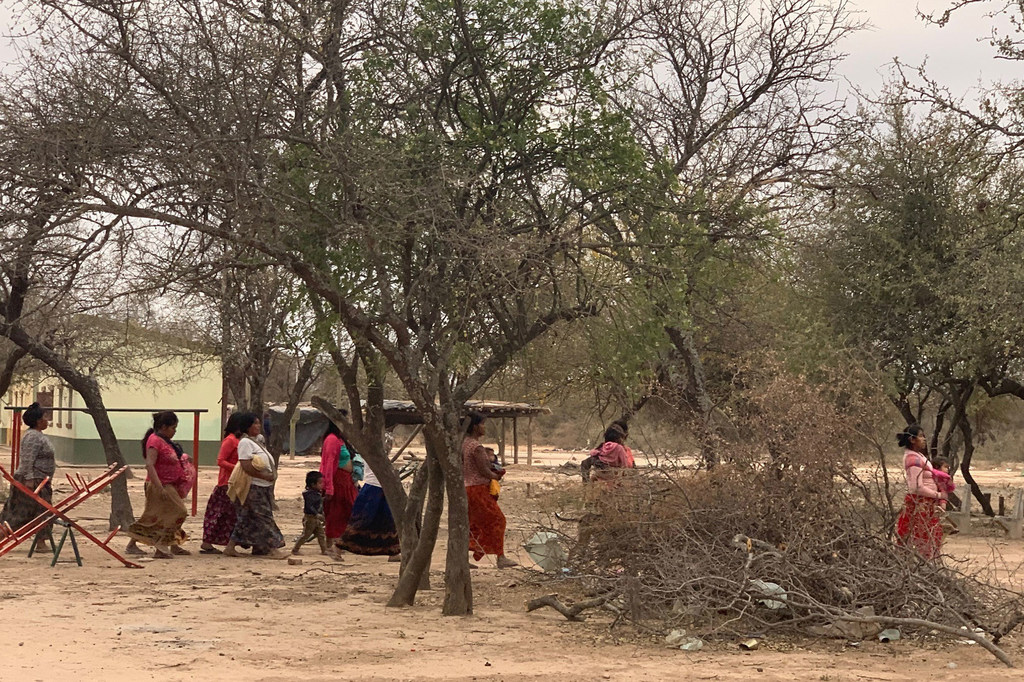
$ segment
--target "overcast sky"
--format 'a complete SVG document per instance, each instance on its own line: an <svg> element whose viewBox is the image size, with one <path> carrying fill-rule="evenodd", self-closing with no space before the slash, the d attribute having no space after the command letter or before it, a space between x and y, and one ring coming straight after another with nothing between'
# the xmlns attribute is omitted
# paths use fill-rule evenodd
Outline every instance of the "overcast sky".
<svg viewBox="0 0 1024 682"><path fill-rule="evenodd" d="M858 32L844 42L843 48L849 55L840 68L840 74L858 87L875 93L883 82L887 67L895 56L908 65L917 66L927 59L929 74L956 93L967 93L981 82L1015 79L1024 71L1024 64L993 59L994 51L987 41L991 28L1000 21L984 16L985 8L969 7L961 11L950 25L944 28L929 25L916 16L917 7L929 12L945 8L952 0L849 0L851 4L872 27ZM6 36L13 0L0 0L0 23ZM9 61L14 56L5 38L0 47L0 63ZM988 5L989 9L1000 7L1002 0L995 0ZM1005 19L1000 26L1006 28Z"/></svg>

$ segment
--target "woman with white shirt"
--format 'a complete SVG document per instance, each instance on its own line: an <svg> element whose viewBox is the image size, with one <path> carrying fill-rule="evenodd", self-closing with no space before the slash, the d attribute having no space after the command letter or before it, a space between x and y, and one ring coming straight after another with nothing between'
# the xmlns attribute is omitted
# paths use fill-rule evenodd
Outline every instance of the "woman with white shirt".
<svg viewBox="0 0 1024 682"><path fill-rule="evenodd" d="M285 540L274 519L273 512L273 484L276 479L273 457L256 438L261 432L262 426L259 417L251 412L241 415L239 425L243 435L238 444L238 467L251 481L235 500L238 511L238 517L224 554L228 556L240 556L236 549L238 545L251 546L253 556L281 559L287 558L288 554L280 549L285 546Z"/></svg>

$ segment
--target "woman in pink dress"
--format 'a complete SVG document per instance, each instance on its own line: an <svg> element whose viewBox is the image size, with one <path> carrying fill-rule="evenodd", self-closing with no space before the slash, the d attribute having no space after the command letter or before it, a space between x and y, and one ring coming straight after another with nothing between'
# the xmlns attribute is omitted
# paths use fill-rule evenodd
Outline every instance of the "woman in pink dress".
<svg viewBox="0 0 1024 682"><path fill-rule="evenodd" d="M177 485L188 477L180 447L171 440L176 432L178 419L174 412L166 411L153 414L153 427L147 431L142 443L147 472L145 487L145 508L141 517L129 527L127 533L134 541L155 546L154 558L168 559L177 554L190 554L182 546L188 537L181 528L188 514L185 504Z"/></svg>
<svg viewBox="0 0 1024 682"><path fill-rule="evenodd" d="M323 442L320 471L323 475L325 484L324 497L325 531L329 545L333 551L337 551L337 544L346 529L357 494L357 490L352 477L353 465L351 455L341 436L340 429L332 422L330 422Z"/></svg>
<svg viewBox="0 0 1024 682"><path fill-rule="evenodd" d="M897 542L902 546L913 550L926 559L935 559L940 555L943 536L940 514L941 501L947 499L947 493L939 491L934 478L932 465L925 454L927 450L927 441L923 428L913 424L897 436L898 444L904 448L904 465L908 490L903 508L897 520L896 531Z"/></svg>

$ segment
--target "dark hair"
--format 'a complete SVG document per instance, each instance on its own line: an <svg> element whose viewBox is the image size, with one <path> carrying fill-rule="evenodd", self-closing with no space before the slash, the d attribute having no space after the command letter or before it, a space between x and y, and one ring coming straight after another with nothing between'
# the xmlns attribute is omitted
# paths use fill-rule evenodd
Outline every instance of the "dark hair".
<svg viewBox="0 0 1024 682"><path fill-rule="evenodd" d="M626 431L617 423L613 422L606 430L604 434L604 441L609 442L622 443L622 442L626 436Z"/></svg>
<svg viewBox="0 0 1024 682"><path fill-rule="evenodd" d="M909 448L911 444L911 440L920 434L924 431L922 427L916 424L908 426L903 432L897 434L897 441L899 446L905 448Z"/></svg>
<svg viewBox="0 0 1024 682"><path fill-rule="evenodd" d="M21 416L22 422L31 428L35 428L39 421L45 417L44 410L38 402L33 402L24 412Z"/></svg>
<svg viewBox="0 0 1024 682"><path fill-rule="evenodd" d="M949 458L942 456L937 456L932 459L932 465L934 469L940 469L944 466L952 466Z"/></svg>
<svg viewBox="0 0 1024 682"><path fill-rule="evenodd" d="M610 426L618 426L626 437L629 433L629 425L627 419L621 418L611 422Z"/></svg>
<svg viewBox="0 0 1024 682"><path fill-rule="evenodd" d="M337 424L330 420L328 422L327 429L325 433L325 437L328 435L334 435L340 439L343 439L340 429Z"/></svg>
<svg viewBox="0 0 1024 682"><path fill-rule="evenodd" d="M161 411L153 414L153 427L148 429L142 440L142 453L144 458L146 455L147 443L150 436L158 430L168 426L176 426L179 421L177 415L172 411Z"/></svg>
<svg viewBox="0 0 1024 682"><path fill-rule="evenodd" d="M305 485L306 489L310 489L314 488L317 483L323 478L323 474L318 471L308 471L305 478Z"/></svg>
<svg viewBox="0 0 1024 682"><path fill-rule="evenodd" d="M240 418L243 413L238 412L234 412L229 415L224 428L224 437L231 435L239 436L243 431L239 428Z"/></svg>
<svg viewBox="0 0 1024 682"><path fill-rule="evenodd" d="M253 424L261 421L260 417L256 414L252 412L243 412L239 413L236 413L237 417L237 422L236 426L237 430L234 434L238 435L246 433Z"/></svg>
<svg viewBox="0 0 1024 682"><path fill-rule="evenodd" d="M467 421L466 434L472 433L476 427L482 423L485 419L484 415L474 411L467 414Z"/></svg>

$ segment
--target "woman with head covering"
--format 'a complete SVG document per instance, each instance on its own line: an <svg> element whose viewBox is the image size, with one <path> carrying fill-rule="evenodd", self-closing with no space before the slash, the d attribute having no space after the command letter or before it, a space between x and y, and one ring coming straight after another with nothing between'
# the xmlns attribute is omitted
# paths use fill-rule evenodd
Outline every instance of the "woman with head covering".
<svg viewBox="0 0 1024 682"><path fill-rule="evenodd" d="M237 546L252 546L252 555L278 559L288 558L288 553L280 550L285 544L284 538L275 521L273 513L274 495L272 486L277 477L273 458L263 445L256 440L263 428L258 415L244 412L236 426L243 435L237 446L238 462L228 484L228 494L235 502L238 515L227 546L223 553L228 556L240 556L236 550ZM232 486L239 479L247 479L244 485Z"/></svg>
<svg viewBox="0 0 1024 682"><path fill-rule="evenodd" d="M244 433L240 423L243 413L235 412L229 416L225 426L224 435L217 459L219 471L217 484L210 496L204 517L203 538L200 553L207 554L218 554L222 553L214 545L227 545L237 520L237 510L227 494L229 479L238 461L238 445Z"/></svg>
<svg viewBox="0 0 1024 682"><path fill-rule="evenodd" d="M52 445L43 432L49 425L48 417L39 403L32 403L21 416L22 421L29 429L22 438L20 446L20 460L18 468L13 474L13 478L28 488L34 490L46 479L52 479L55 471L55 454ZM14 531L23 526L45 510L40 504L20 490L12 486L11 493L0 514L0 523L7 523ZM49 480L37 493L40 497L48 502L52 502L52 487ZM48 524L38 532L33 544L49 538L52 524Z"/></svg>
<svg viewBox="0 0 1024 682"><path fill-rule="evenodd" d="M180 446L171 440L176 433L178 418L174 412L166 411L153 414L153 427L148 430L142 442L142 448L146 463L147 475L145 486L145 507L142 516L129 527L127 534L135 541L155 546L154 558L169 559L176 555L186 555L191 553L181 546L188 539L181 527L187 517L187 509L179 488L188 477L187 462Z"/></svg>
<svg viewBox="0 0 1024 682"><path fill-rule="evenodd" d="M488 554L497 556L497 568L505 568L518 565L504 555L504 537L506 526L506 519L497 502L497 496L492 491L491 482L500 480L506 472L497 466L492 450L484 447L479 441L485 433L484 417L477 413L469 413L466 435L462 445L464 481L468 502L468 517L470 537L470 547L474 560L478 561Z"/></svg>

